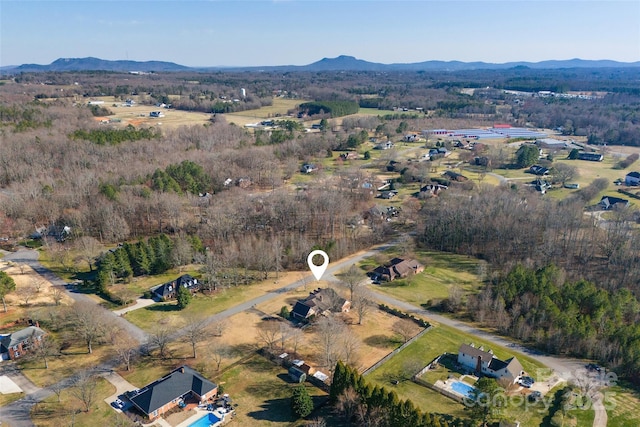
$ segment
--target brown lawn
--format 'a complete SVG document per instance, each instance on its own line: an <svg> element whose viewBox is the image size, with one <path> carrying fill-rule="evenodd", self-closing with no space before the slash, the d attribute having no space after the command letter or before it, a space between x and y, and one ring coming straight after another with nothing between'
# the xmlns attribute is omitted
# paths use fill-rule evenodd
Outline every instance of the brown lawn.
<svg viewBox="0 0 640 427"><path fill-rule="evenodd" d="M8 294L6 297L7 304L16 306L21 305L25 306L29 305L38 306L55 304L53 296L53 285L37 273L27 265L20 265L10 262L5 262L0 260L0 269L4 269L7 274L12 277L16 284L16 290ZM64 291L61 296L61 304L66 305L72 304L73 300ZM26 294L32 294L28 300L28 304L25 304ZM39 291L35 288L40 287Z"/></svg>

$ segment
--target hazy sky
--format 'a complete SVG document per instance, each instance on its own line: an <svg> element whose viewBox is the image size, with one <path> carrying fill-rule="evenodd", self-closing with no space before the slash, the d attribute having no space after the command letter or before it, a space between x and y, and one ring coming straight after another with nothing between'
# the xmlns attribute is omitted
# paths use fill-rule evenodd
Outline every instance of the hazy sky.
<svg viewBox="0 0 640 427"><path fill-rule="evenodd" d="M190 66L305 65L325 57L333 57L343 54L374 62L388 63L439 60L482 61L488 62L535 61L554 59L609 59L627 62L640 61L640 0L620 1L547 0L543 1L508 0L502 1L415 0L411 1L380 0L332 1L277 0L235 1L94 0L60 1L0 0L0 66L28 63L47 64L60 57L81 57L92 56L104 59L163 60Z"/></svg>

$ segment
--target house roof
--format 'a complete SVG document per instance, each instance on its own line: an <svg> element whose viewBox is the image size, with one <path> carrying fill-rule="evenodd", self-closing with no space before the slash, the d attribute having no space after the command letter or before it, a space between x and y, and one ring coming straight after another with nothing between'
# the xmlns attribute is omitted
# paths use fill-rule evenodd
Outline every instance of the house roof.
<svg viewBox="0 0 640 427"><path fill-rule="evenodd" d="M319 288L312 292L305 299L297 301L292 312L299 316L306 318L312 310L316 313L320 313L326 311L341 311L342 308L347 301L343 298L332 288Z"/></svg>
<svg viewBox="0 0 640 427"><path fill-rule="evenodd" d="M155 287L151 288L151 291L161 297L165 297L177 291L177 287L183 286L187 288L191 288L197 285L198 283L197 279L194 279L191 275L185 274L172 281L159 285Z"/></svg>
<svg viewBox="0 0 640 427"><path fill-rule="evenodd" d="M196 371L186 366L181 366L164 377L155 381L141 389L129 399L138 409L149 415L173 400L192 392L200 396L215 390L218 386L205 378Z"/></svg>
<svg viewBox="0 0 640 427"><path fill-rule="evenodd" d="M18 344L32 337L37 337L46 335L46 332L38 327L34 326L30 326L6 336L0 338L0 353L8 352L9 348Z"/></svg>
<svg viewBox="0 0 640 427"><path fill-rule="evenodd" d="M635 172L631 172L626 175L628 177L636 178L640 179L640 172L639 172L633 171Z"/></svg>
<svg viewBox="0 0 640 427"><path fill-rule="evenodd" d="M506 360L507 368L507 370L514 378L519 376L523 371L524 373L524 368L516 357L512 357L512 358Z"/></svg>
<svg viewBox="0 0 640 427"><path fill-rule="evenodd" d="M489 363L493 359L493 355L491 352L485 351L468 344L462 344L459 349L459 353L463 353L471 356L474 358L480 357L482 361Z"/></svg>

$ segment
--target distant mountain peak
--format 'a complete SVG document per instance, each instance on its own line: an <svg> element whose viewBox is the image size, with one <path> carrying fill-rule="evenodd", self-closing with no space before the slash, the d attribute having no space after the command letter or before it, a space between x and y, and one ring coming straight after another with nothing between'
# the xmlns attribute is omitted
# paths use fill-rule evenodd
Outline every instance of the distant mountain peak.
<svg viewBox="0 0 640 427"><path fill-rule="evenodd" d="M325 57L316 62L302 66L235 67L188 67L171 62L156 61L106 60L94 57L74 58L59 58L48 65L28 64L0 67L0 71L5 73L24 72L36 72L51 71L55 72L74 71L100 71L123 72L135 71L148 72L209 71L213 70L242 71L258 70L263 71L307 71L311 72L334 71L372 71L381 72L402 71L406 72L427 71L444 71L449 72L471 70L509 69L514 68L523 70L528 69L598 68L608 67L613 68L640 68L640 62L627 63L608 60L584 60L575 58L568 60L552 60L537 62L510 62L502 64L479 62L445 61L430 60L416 63L400 63L386 64L370 62L345 54L332 58Z"/></svg>

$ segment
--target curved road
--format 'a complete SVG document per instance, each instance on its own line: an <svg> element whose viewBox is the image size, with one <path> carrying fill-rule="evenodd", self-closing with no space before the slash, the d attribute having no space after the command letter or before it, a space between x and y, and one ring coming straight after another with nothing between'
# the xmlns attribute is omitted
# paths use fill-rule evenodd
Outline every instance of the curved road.
<svg viewBox="0 0 640 427"><path fill-rule="evenodd" d="M533 356L554 371L560 377L568 380L577 375L584 375L584 362L576 359L541 354L501 337L476 328L467 324L396 299L380 292L372 291L376 299L388 305L395 306L405 311L421 315L434 321L477 336L499 346L508 347L516 354ZM16 380L27 394L24 398L0 408L0 421L10 421L12 427L33 427L29 414L32 406L53 393L50 388L38 389L21 375L12 375L12 379ZM279 295L309 283L309 278L304 278L261 296L237 305L207 318L205 322L209 324L247 310L258 304L265 302ZM20 263L26 263L38 273L55 285L65 286L67 284L38 262L38 251L22 249L14 253L5 256L4 259ZM334 274L358 262L394 245L393 241L330 264L322 278L329 281L337 281ZM148 334L125 319L97 305L97 309L103 310L142 344L147 342ZM593 427L607 427L607 415L601 399L596 398L593 405L595 415ZM117 366L118 361L114 359L99 366L94 371L106 373ZM76 301L87 301L95 303L95 301L83 294L76 293L69 291L69 295ZM68 378L59 383L64 386L72 385L73 378ZM177 338L185 333L178 330L171 338Z"/></svg>

